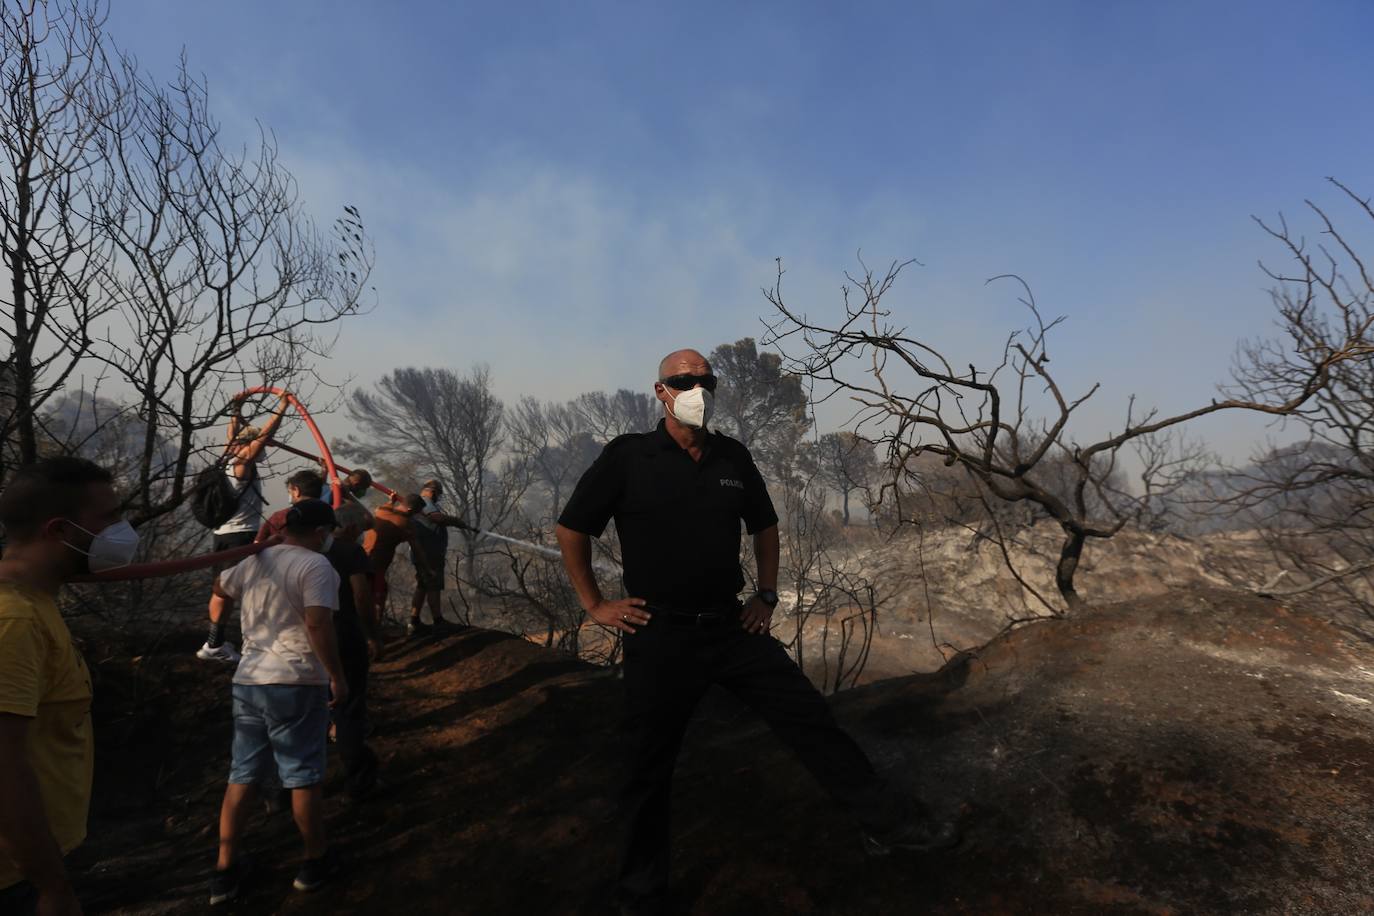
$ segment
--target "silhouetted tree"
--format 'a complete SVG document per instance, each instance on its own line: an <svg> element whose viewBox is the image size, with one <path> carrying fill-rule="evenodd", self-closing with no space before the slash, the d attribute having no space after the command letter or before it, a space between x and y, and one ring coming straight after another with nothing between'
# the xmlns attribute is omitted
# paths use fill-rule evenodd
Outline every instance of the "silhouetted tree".
<svg viewBox="0 0 1374 916"><path fill-rule="evenodd" d="M1073 581L1086 541L1114 537L1138 512L1138 496L1118 490L1112 482L1122 448L1136 446L1191 420L1224 410L1244 410L1280 416L1295 414L1328 385L1335 366L1369 357L1368 326L1348 303L1338 304L1330 345L1316 348L1298 345L1284 350L1288 372L1266 385L1171 416L1160 417L1155 410L1139 411L1132 396L1120 431L1087 443L1077 441L1069 427L1075 412L1097 391L1097 384L1075 397L1066 396L1050 369L1048 334L1062 319L1045 322L1027 286L1022 301L1032 317L1029 329L1008 336L1000 363L988 369L956 369L934 345L893 324L882 302L907 262L893 262L881 276L866 267L843 288L843 309L838 321L823 324L790 308L784 300L780 262L775 285L765 293L779 314L769 342L791 347L789 367L826 388L825 398L841 392L858 404L855 432L875 440L886 452L890 476L882 491L893 494L914 460L929 452L962 469L999 500L1035 504L1061 527L1063 535L1055 583L1069 610L1083 605ZM1067 498L1058 492L1065 465L1056 464L1055 483L1046 476L1047 460L1059 456L1070 472ZM1280 318L1291 326L1294 318L1280 311Z"/></svg>

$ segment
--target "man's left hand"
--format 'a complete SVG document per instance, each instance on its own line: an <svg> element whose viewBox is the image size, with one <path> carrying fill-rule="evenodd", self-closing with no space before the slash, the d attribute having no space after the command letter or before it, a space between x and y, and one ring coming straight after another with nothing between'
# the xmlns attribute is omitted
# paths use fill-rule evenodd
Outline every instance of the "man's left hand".
<svg viewBox="0 0 1374 916"><path fill-rule="evenodd" d="M771 619L774 609L761 600L758 596L754 596L744 607L741 617L741 625L746 632L755 633L768 633L771 626Z"/></svg>

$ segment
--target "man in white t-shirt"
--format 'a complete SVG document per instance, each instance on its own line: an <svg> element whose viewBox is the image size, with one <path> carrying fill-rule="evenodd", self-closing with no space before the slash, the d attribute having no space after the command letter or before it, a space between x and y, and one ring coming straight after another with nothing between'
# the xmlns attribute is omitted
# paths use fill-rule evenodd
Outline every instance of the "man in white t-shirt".
<svg viewBox="0 0 1374 916"><path fill-rule="evenodd" d="M231 766L220 817L219 857L211 883L211 905L237 897L243 868L238 855L242 830L255 787L273 765L283 787L291 791L292 809L305 846L305 861L293 884L299 890L312 891L324 883L332 869L324 823L322 785L325 770L329 707L346 702L348 693L333 626L333 613L338 609L339 577L324 554L331 546L336 520L330 505L316 498L296 502L287 512L284 542L248 558L217 576L212 600L222 612L240 606L243 637L242 656L233 678L234 731Z"/></svg>

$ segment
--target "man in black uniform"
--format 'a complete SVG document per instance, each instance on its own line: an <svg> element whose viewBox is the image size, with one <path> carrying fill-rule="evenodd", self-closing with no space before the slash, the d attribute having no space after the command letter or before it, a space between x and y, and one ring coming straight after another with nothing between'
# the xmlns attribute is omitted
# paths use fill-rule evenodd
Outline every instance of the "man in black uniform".
<svg viewBox="0 0 1374 916"><path fill-rule="evenodd" d="M835 722L826 702L769 632L779 566L778 519L761 476L748 450L738 440L706 430L716 379L703 355L684 349L663 359L654 389L666 412L655 431L613 439L579 482L555 529L566 567L584 609L594 621L623 631L627 721L632 758L621 801L627 824L618 888L622 912L660 913L666 905L669 871L671 775L684 733L696 703L712 683L720 684L758 712L834 798L852 811L861 824L869 853L942 848L958 842L955 827L913 816L885 790L866 755ZM627 598L613 601L604 598L592 570L590 537L600 535L613 517L621 543ZM737 597L745 583L739 560L741 520L753 538L759 590L742 606Z"/></svg>

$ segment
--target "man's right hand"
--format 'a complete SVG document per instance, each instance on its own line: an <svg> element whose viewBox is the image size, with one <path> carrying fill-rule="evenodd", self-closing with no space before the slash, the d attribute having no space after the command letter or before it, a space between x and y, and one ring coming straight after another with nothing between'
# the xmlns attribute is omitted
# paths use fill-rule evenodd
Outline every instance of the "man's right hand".
<svg viewBox="0 0 1374 916"><path fill-rule="evenodd" d="M328 706L332 709L340 707L346 703L349 698L349 692L347 684L343 679L331 677L330 682L331 699Z"/></svg>
<svg viewBox="0 0 1374 916"><path fill-rule="evenodd" d="M82 908L70 884L64 881L38 890L37 898L34 912L39 916L81 916Z"/></svg>
<svg viewBox="0 0 1374 916"><path fill-rule="evenodd" d="M603 600L587 611L588 616L601 625L615 628L631 634L636 632L635 627L648 624L652 615L645 609L646 601L640 598L631 597L612 601Z"/></svg>

